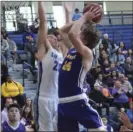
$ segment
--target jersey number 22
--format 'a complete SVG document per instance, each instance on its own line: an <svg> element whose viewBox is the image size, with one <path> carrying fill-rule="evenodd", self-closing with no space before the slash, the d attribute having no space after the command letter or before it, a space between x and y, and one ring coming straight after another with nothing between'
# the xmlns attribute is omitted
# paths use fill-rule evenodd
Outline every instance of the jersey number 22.
<svg viewBox="0 0 133 132"><path fill-rule="evenodd" d="M55 64L53 68L54 71L59 71L59 70L61 66L61 64L57 61L54 62Z"/></svg>

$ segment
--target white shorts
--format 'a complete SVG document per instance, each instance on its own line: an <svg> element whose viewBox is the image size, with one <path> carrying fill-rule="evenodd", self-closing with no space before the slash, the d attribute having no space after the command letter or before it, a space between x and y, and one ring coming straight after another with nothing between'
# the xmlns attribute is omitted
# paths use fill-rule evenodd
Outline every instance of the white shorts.
<svg viewBox="0 0 133 132"><path fill-rule="evenodd" d="M37 130L42 131L53 131L57 130L57 116L58 118L57 111L58 103L57 99L51 98L39 97L38 99L36 98L34 99L34 103L32 104L34 104L33 108L35 121L35 125L37 125Z"/></svg>

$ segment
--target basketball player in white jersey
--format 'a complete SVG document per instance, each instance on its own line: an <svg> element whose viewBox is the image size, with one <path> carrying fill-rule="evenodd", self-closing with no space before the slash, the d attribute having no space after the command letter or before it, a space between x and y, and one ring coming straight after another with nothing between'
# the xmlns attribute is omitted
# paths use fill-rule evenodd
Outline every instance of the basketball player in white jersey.
<svg viewBox="0 0 133 132"><path fill-rule="evenodd" d="M53 35L47 35L47 22L45 12L42 4L40 0L38 3L38 11L40 22L39 30L38 35L37 45L38 51L37 56L36 54L39 64L39 84L38 89L35 100L34 101L34 109L35 119L35 123L37 126L37 131L54 131L54 121L53 121L56 116L57 112L58 98L58 71L63 61L63 56L58 45L58 43L57 38Z"/></svg>

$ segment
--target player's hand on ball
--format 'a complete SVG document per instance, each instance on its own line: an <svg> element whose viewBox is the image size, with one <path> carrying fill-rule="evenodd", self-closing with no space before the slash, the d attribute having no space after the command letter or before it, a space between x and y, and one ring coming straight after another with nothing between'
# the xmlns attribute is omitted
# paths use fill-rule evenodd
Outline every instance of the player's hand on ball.
<svg viewBox="0 0 133 132"><path fill-rule="evenodd" d="M104 15L102 7L98 4L94 3L93 3L86 5L83 10L83 14L88 13L86 12L91 12L93 15L93 20L91 16L91 19L92 21L96 23L99 23L102 19L103 15ZM88 17L90 17L89 15Z"/></svg>
<svg viewBox="0 0 133 132"><path fill-rule="evenodd" d="M90 21L95 18L99 16L100 16L101 12L101 11L97 6L95 9L93 5L86 13L84 13L85 20L86 22Z"/></svg>

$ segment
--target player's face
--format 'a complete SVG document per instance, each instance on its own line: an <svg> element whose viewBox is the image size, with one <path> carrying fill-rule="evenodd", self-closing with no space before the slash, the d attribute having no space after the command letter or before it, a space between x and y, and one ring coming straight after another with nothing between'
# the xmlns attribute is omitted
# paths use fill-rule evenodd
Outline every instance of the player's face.
<svg viewBox="0 0 133 132"><path fill-rule="evenodd" d="M9 109L8 113L8 117L10 121L19 121L20 119L20 113L18 108L14 107L13 107Z"/></svg>
<svg viewBox="0 0 133 132"><path fill-rule="evenodd" d="M57 48L58 47L58 43L57 38L53 35L52 35L48 37L48 39L53 48Z"/></svg>

